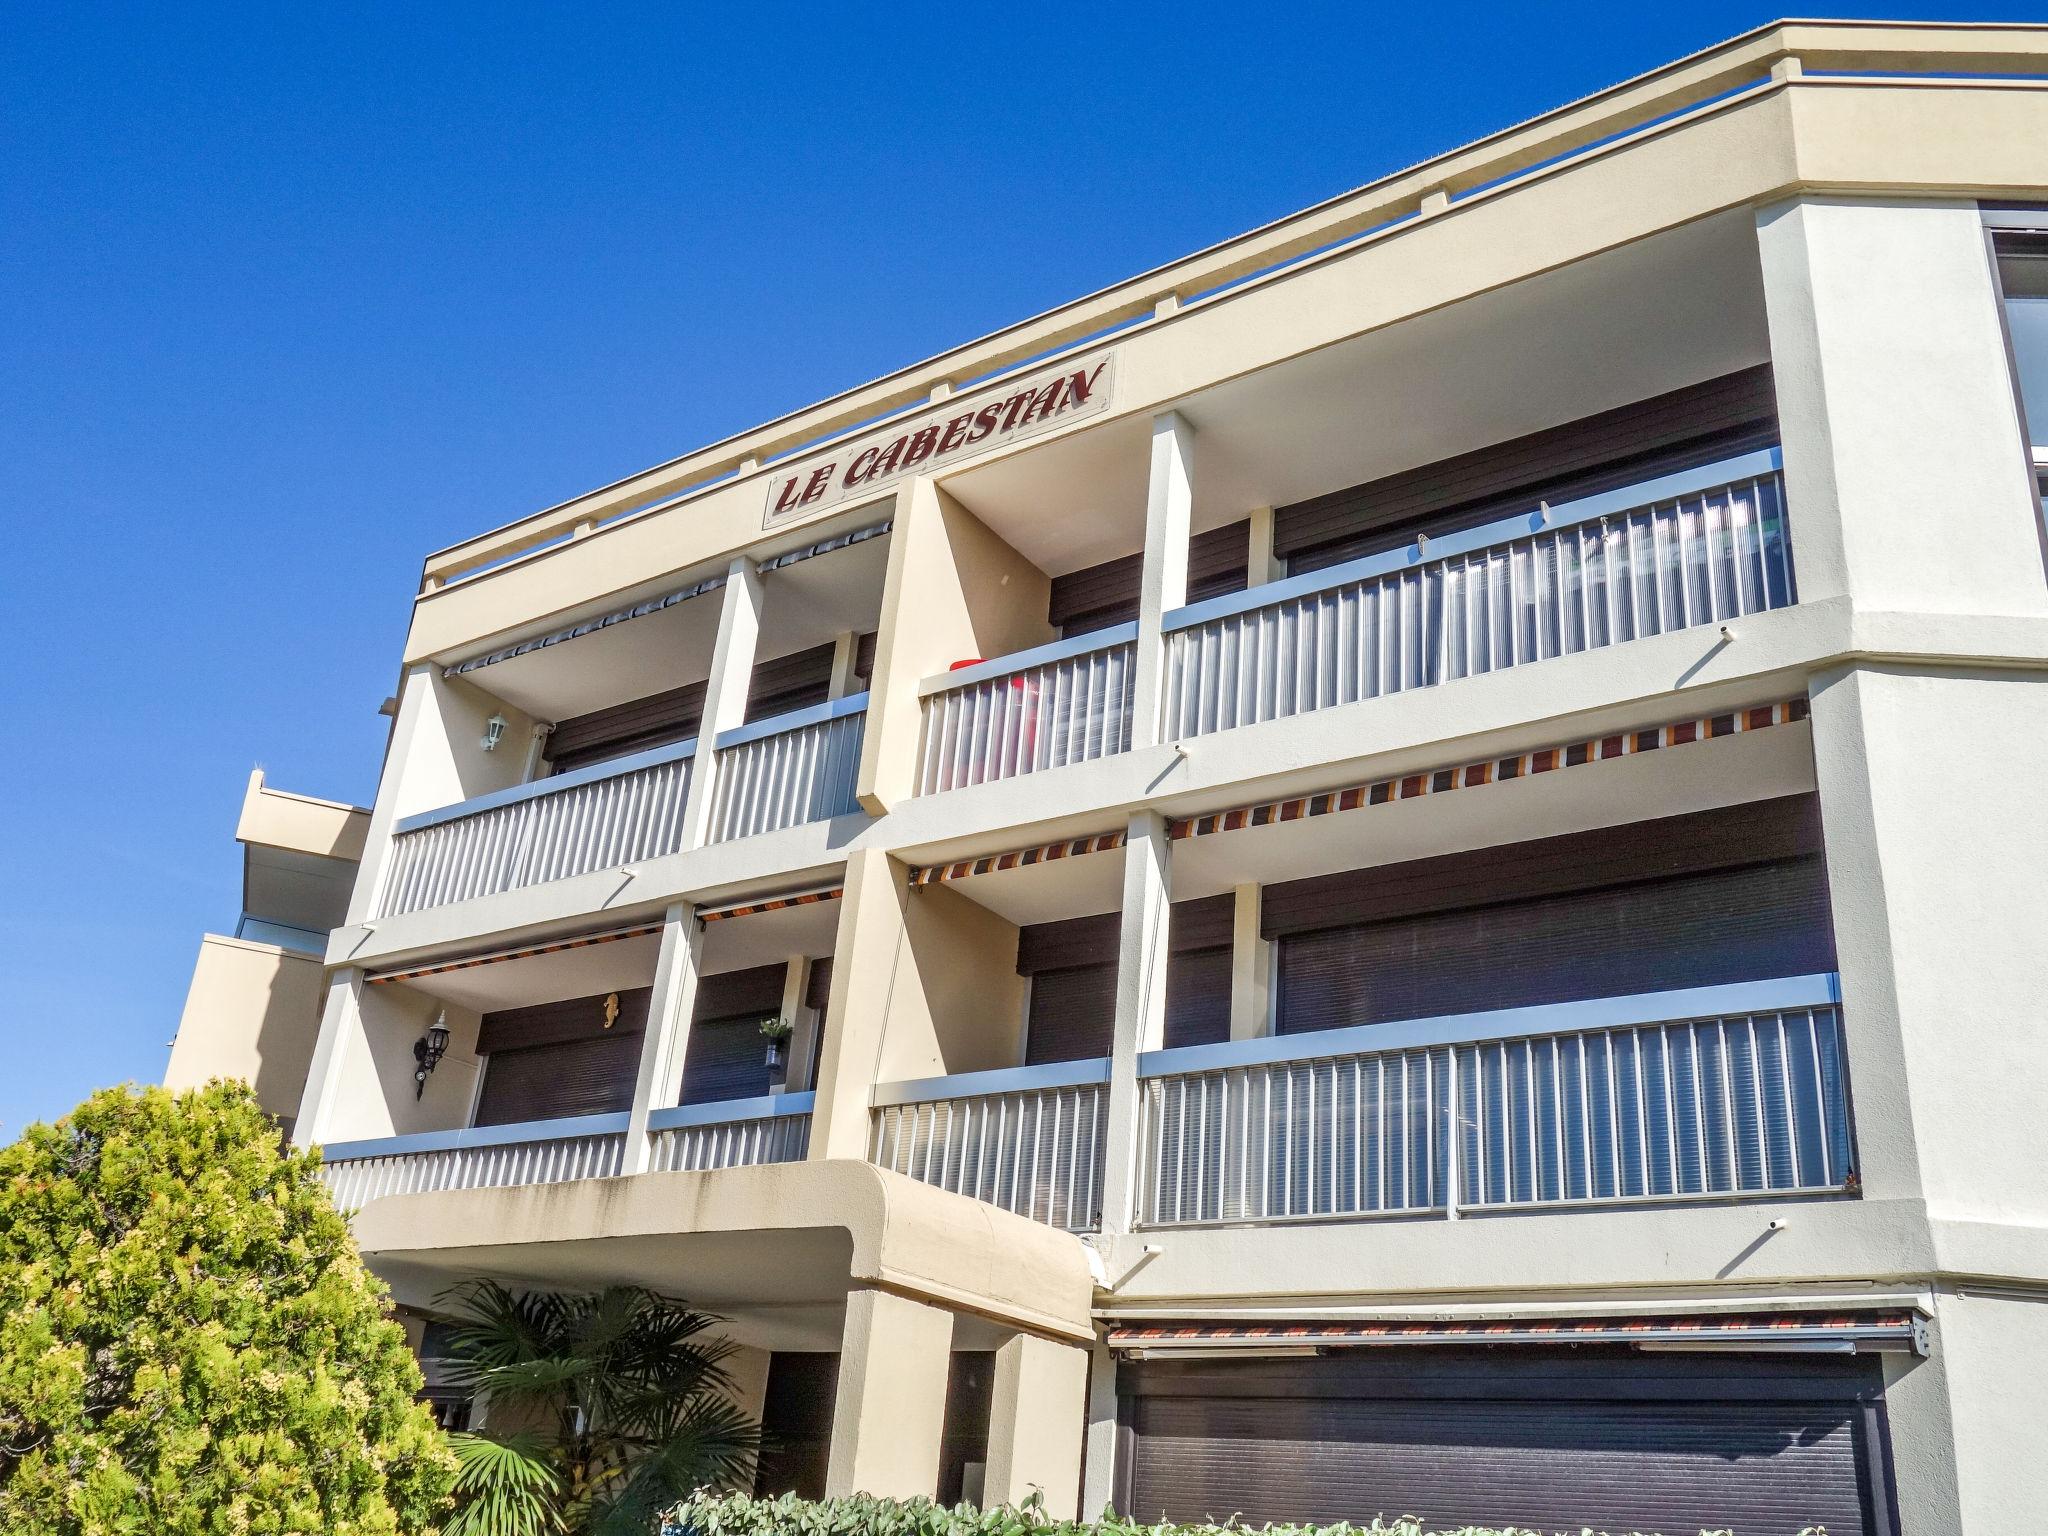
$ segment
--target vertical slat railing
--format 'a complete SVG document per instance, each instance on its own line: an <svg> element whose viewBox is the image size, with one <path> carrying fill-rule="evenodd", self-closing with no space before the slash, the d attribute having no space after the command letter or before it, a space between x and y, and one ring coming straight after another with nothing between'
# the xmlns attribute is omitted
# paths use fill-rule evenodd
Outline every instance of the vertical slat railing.
<svg viewBox="0 0 2048 1536"><path fill-rule="evenodd" d="M878 1105L873 1111L869 1160L882 1167L1055 1227L1079 1232L1098 1226L1106 1123L1106 1086L1101 1080L1003 1092L961 1094Z"/></svg>
<svg viewBox="0 0 2048 1536"><path fill-rule="evenodd" d="M336 1148L320 1168L338 1209L353 1210L384 1196L447 1190L545 1184L618 1175L623 1165L624 1132L602 1131L588 1134L540 1136L530 1140L398 1150L407 1143L428 1139L409 1137L391 1138L392 1152L375 1151L376 1142Z"/></svg>
<svg viewBox="0 0 2048 1536"><path fill-rule="evenodd" d="M709 841L725 841L853 813L860 809L855 790L865 722L865 695L816 710L802 711L722 736Z"/></svg>
<svg viewBox="0 0 2048 1536"><path fill-rule="evenodd" d="M1275 600L1257 605L1257 592L1192 607L1168 634L1162 726L1167 740L1203 735L1789 606L1796 598L1782 487L1773 450L1639 487L1644 503L1630 507L1627 490L1446 537L1433 545L1376 557L1276 585ZM1762 471L1652 497L1660 487L1683 486L1739 467Z"/></svg>
<svg viewBox="0 0 2048 1536"><path fill-rule="evenodd" d="M650 1169L659 1172L695 1172L801 1161L808 1154L811 1095L803 1094L801 1110L793 1110L797 1097L771 1110L768 1101L753 1100L724 1105L692 1106L682 1111L657 1111L651 1119ZM664 1123L667 1118L694 1123Z"/></svg>
<svg viewBox="0 0 2048 1536"><path fill-rule="evenodd" d="M679 851L683 808L692 767L687 743L480 799L473 811L459 805L400 823L394 837L378 915L393 916L561 879Z"/></svg>
<svg viewBox="0 0 2048 1536"><path fill-rule="evenodd" d="M1555 1205L1754 1198L1844 1191L1855 1187L1855 1161L1839 1008L1829 1005L1754 1010L1720 1017L1441 1042L1413 1048L1335 1052L1200 1071L1148 1075L1142 1084L1140 1222L1153 1226L1305 1220ZM1304 1053L1314 1052L1313 1034L1298 1038Z"/></svg>
<svg viewBox="0 0 2048 1536"><path fill-rule="evenodd" d="M1037 653L1023 653L1015 667L989 672L1000 663L983 664L939 686L926 684L917 793L929 794L1083 762L1129 750L1135 646L1122 630L1056 647L1074 652L1037 661Z"/></svg>

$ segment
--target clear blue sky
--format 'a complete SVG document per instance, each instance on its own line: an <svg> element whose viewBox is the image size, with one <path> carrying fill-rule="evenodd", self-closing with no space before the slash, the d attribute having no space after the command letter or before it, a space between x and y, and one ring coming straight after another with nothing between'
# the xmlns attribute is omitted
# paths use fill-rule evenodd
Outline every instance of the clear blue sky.
<svg viewBox="0 0 2048 1536"><path fill-rule="evenodd" d="M372 795L409 601L424 553L1465 141L1769 19L1744 5L1205 6L958 6L269 7L13 5L0 32L0 896L0 1138L65 1109L96 1085L160 1077L201 932L233 925L240 893L232 820L252 764L282 788L363 802ZM1889 14L1969 14L1919 2Z"/></svg>

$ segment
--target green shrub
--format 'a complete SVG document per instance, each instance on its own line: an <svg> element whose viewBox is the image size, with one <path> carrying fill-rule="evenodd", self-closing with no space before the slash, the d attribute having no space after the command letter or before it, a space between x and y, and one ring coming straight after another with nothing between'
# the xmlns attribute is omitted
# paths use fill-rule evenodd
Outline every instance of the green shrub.
<svg viewBox="0 0 2048 1536"><path fill-rule="evenodd" d="M367 1270L317 1174L317 1156L289 1151L246 1087L215 1084L191 1093L102 1091L55 1125L35 1125L0 1153L0 1530L12 1536L285 1536L405 1536L430 1530L446 1505L455 1463L417 1394L421 1377L380 1283Z"/></svg>
<svg viewBox="0 0 2048 1536"><path fill-rule="evenodd" d="M1095 1522L1058 1521L1045 1515L1036 1496L1022 1507L981 1510L965 1504L949 1509L927 1499L895 1500L858 1495L818 1501L803 1500L791 1495L761 1499L700 1493L670 1512L662 1527L662 1536L1219 1536L1246 1536L1253 1530L1268 1536L1544 1536L1515 1528L1470 1527L1426 1533L1421 1523L1405 1518L1323 1526L1147 1525L1108 1515Z"/></svg>

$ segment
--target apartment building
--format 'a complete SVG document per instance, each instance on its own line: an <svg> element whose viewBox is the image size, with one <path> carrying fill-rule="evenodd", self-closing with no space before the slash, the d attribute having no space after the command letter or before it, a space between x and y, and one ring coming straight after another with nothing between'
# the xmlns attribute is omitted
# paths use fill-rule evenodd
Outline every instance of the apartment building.
<svg viewBox="0 0 2048 1536"><path fill-rule="evenodd" d="M1009 1500L1038 1488L1053 1511L1316 1520L1399 1514L1556 1528L1921 1533L2008 1528L2048 1499L2035 1425L2048 1357L2048 1051L2043 1051L2048 605L2040 483L2048 458L2048 27L1789 22L1761 30L426 559L390 738L296 1113L372 1263L411 1309L469 1275L556 1288L639 1281L715 1309L742 1350L742 1392L778 1438L762 1487Z"/></svg>

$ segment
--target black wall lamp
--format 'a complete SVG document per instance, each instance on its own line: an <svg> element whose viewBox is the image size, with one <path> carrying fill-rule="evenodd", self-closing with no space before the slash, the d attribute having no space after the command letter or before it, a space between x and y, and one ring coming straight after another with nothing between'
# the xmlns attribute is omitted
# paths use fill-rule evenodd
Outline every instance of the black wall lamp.
<svg viewBox="0 0 2048 1536"><path fill-rule="evenodd" d="M426 1080L433 1073L448 1048L450 1032L445 1023L445 1009L436 1018L425 1034L415 1042L413 1049L417 1064L415 1073L416 1101L423 1096Z"/></svg>

